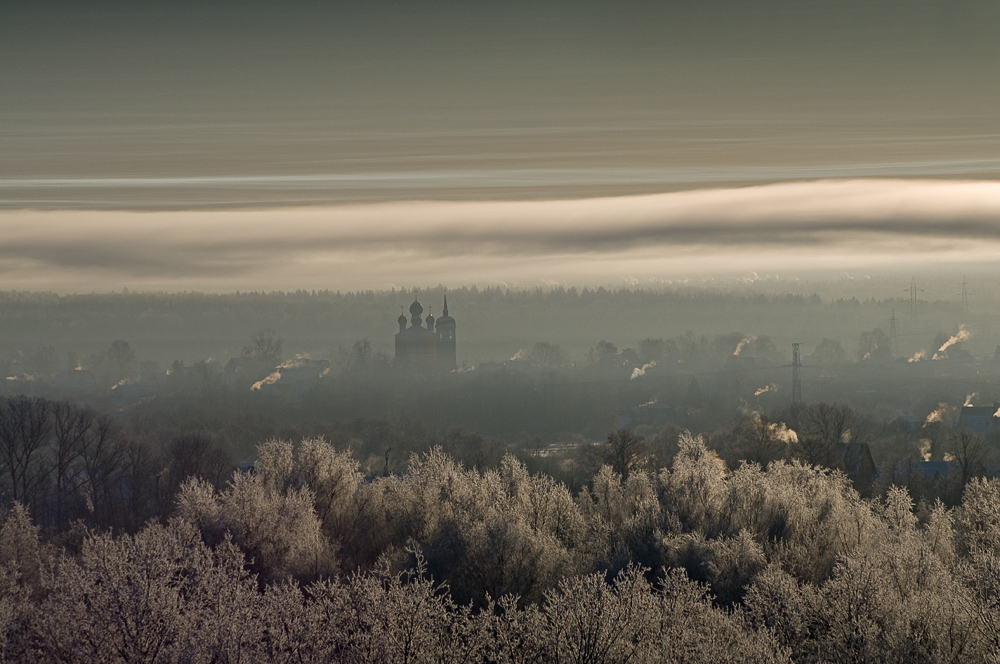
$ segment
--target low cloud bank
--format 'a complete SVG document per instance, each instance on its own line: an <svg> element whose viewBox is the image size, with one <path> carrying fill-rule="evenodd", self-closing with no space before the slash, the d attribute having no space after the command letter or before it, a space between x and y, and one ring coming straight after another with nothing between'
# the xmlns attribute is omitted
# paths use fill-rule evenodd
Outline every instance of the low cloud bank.
<svg viewBox="0 0 1000 664"><path fill-rule="evenodd" d="M642 256L645 266L655 270L654 254L662 261L696 252L703 256L737 253L764 263L791 249L820 263L827 256L858 252L888 256L910 256L976 248L980 257L1000 256L1000 182L888 180L836 180L607 198L520 202L420 202L247 210L138 212L0 210L0 271L20 279L88 276L114 284L147 283L190 285L222 279L238 286L240 280L327 274L335 284L339 267L349 266L355 278L368 260L400 260L414 265L444 256L478 257L500 269L506 264L512 272L531 268L543 276L546 263ZM384 283L389 264L371 265L370 284Z"/></svg>

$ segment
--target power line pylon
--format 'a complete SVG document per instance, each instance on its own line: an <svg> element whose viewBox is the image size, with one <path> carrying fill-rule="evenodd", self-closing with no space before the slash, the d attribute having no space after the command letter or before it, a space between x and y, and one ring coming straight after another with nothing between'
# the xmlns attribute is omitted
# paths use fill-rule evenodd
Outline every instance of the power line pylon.
<svg viewBox="0 0 1000 664"><path fill-rule="evenodd" d="M917 288L914 276L911 280L910 288L906 289L909 294L911 322L915 322L915 316L917 300L917 292L923 292L923 289Z"/></svg>
<svg viewBox="0 0 1000 664"><path fill-rule="evenodd" d="M890 338L892 354L894 359L898 358L899 354L897 331L897 320L895 316L894 309L892 309L892 313L890 321Z"/></svg>
<svg viewBox="0 0 1000 664"><path fill-rule="evenodd" d="M794 407L802 405L800 367L801 369L800 352L800 343L793 343L793 354L792 367L793 371L792 384L792 406Z"/></svg>

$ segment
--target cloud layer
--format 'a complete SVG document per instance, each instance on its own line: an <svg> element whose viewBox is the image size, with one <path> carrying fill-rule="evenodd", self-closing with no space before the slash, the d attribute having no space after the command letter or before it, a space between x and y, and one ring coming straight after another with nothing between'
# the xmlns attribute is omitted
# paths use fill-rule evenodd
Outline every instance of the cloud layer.
<svg viewBox="0 0 1000 664"><path fill-rule="evenodd" d="M423 283L425 279L465 283L500 279L524 283L566 279L574 274L614 282L628 274L703 272L736 266L747 269L830 265L849 260L875 265L895 260L1000 257L1000 182L888 180L832 180L593 199L517 202L408 202L330 207L205 211L130 212L122 211L0 211L0 269L8 283L57 288L149 287L217 289L283 287L380 287L392 283Z"/></svg>

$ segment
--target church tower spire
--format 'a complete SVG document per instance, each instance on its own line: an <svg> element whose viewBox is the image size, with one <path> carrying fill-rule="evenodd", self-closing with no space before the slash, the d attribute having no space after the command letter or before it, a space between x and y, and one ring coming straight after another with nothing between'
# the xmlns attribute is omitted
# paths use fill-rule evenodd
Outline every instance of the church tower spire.
<svg viewBox="0 0 1000 664"><path fill-rule="evenodd" d="M437 359L440 366L445 369L452 370L457 368L456 339L456 321L449 314L446 293L445 295L442 316L435 321L435 332L437 340Z"/></svg>

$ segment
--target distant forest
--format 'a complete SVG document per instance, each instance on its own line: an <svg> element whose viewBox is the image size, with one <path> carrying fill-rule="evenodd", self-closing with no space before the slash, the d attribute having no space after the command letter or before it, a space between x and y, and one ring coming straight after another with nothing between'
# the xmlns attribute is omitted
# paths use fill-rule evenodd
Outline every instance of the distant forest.
<svg viewBox="0 0 1000 664"><path fill-rule="evenodd" d="M992 354L1000 340L1000 302L980 297L976 308L966 311L958 298L929 301L920 298L912 311L904 290L890 283L874 290L887 293L882 297L858 295L873 290L871 284L815 284L803 286L805 293L680 287L657 290L564 288L522 290L497 287L447 289L452 314L458 322L459 362L471 366L488 361L505 359L540 342L558 344L572 361L581 361L602 338L622 348L635 347L642 338L670 338L690 332L710 337L739 330L748 335L769 335L787 360L792 342L800 342L807 354L826 337L840 341L852 355L860 333L877 328L889 331L893 310L898 322L899 353L910 355L940 332L952 333L963 322L972 329L975 352ZM327 359L361 339L368 339L376 351L391 354L398 312L418 297L429 312L440 315L445 288L429 289L346 293L324 291L212 294L188 293L130 293L63 295L27 292L0 292L0 335L10 354L53 348L58 365L99 352L114 339L127 339L141 358L155 361L166 367L176 359L192 362L208 359L224 362L238 353L254 330L271 327L285 339L285 352Z"/></svg>

